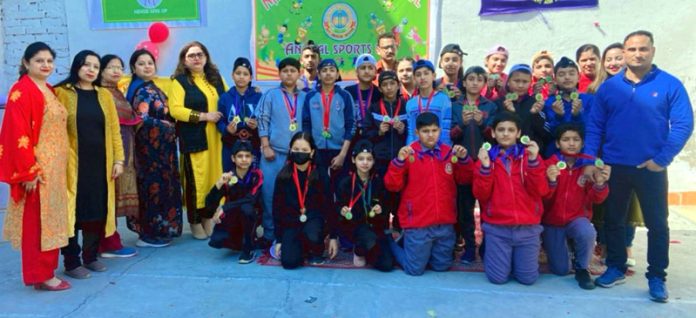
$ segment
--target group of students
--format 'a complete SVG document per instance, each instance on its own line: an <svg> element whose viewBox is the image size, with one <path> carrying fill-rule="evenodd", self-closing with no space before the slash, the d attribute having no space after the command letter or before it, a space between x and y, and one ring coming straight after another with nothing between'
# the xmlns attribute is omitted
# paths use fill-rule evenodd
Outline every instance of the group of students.
<svg viewBox="0 0 696 318"><path fill-rule="evenodd" d="M180 50L178 67L170 83L156 77L155 58L145 50L136 51L130 59L131 79L119 87L112 79L113 93L103 97L96 76L108 80L109 71L124 71L124 63L114 56L99 57L95 52L81 51L73 62L70 77L57 86L58 99L67 106L72 150L67 180L71 205L61 212L78 220L66 226L54 248L72 236L64 252L66 274L75 278L89 278L89 271L107 270L96 258L100 243L116 241L113 248L101 248L102 256L128 257L115 232L115 207L134 194L137 207L128 216L128 227L139 233L139 247L165 247L182 231L182 206L186 207L194 238L209 239L210 247L240 249L239 263L252 263L257 247L264 247L288 269L334 258L342 250L352 253L354 266L369 266L388 272L397 264L409 275L422 275L426 269L448 271L460 251L462 263L472 263L480 254L488 280L499 285L513 278L523 284L533 284L539 276L539 253L544 247L552 273L564 276L574 270L579 286L587 290L596 287L588 270L597 235L592 222L593 207L606 199L611 168L595 155L583 153L584 128L593 104L593 94L602 82L621 71L621 44L609 46L602 55L594 44L580 47L575 60L563 56L556 64L548 51L537 52L530 64L515 64L504 74L510 52L498 44L486 55L485 66L463 67L463 52L457 43L444 46L437 66L446 74L437 80L435 64L427 60L392 59L392 70L368 53L354 58L358 83L343 88L337 62L320 56L319 48L310 41L303 49L299 60L289 56L278 63L280 85L265 92L251 85L252 64L247 58L237 58L232 71L233 87L228 88L204 45L194 41ZM47 61L55 54L44 44L28 48L22 63L26 70L11 92L2 132L4 142L11 144L18 135L10 133L17 111L15 90L28 85L30 80L52 89L45 81ZM15 170L28 172L21 178L2 173L2 180L12 185L13 200L35 189L38 175L28 162ZM24 281L41 289L58 290L70 287L48 271ZM476 242L474 209L478 200L484 240L480 247ZM385 34L378 39L379 51L394 52L393 35ZM133 194L125 193L122 171L134 172ZM82 267L75 232L83 230ZM42 89L37 103L41 103L52 93ZM123 100L121 109L112 100ZM13 157L6 149L4 160Z"/></svg>

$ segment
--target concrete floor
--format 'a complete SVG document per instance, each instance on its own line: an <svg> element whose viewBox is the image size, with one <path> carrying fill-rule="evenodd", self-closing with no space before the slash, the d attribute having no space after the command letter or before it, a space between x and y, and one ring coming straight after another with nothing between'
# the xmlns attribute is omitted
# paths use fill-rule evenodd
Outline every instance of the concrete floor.
<svg viewBox="0 0 696 318"><path fill-rule="evenodd" d="M482 273L449 272L445 273L427 272L423 277L410 277L399 271L385 274L370 270L345 270L310 268L288 271L279 267L237 264L237 254L208 248L206 242L193 240L188 230L170 247L159 249L140 249L140 255L129 259L107 259L108 272L93 274L92 278L79 281L72 279L73 289L63 292L38 292L22 285L19 253L11 249L8 242L0 240L0 275L6 279L0 282L0 317L310 317L526 317L530 316L553 317L694 317L696 310L696 274L691 272L696 257L691 254L695 247L696 224L682 215L696 213L696 209L678 209L671 210L670 221L672 230L671 265L669 272L670 304L658 304L648 300L647 283L642 274L645 270L645 252L646 232L642 228L637 234L635 252L638 262L635 276L628 279L626 284L610 289L580 290L571 276L542 275L537 284L527 287L514 282L500 286L489 284ZM137 237L122 226L119 230L126 244L133 245ZM4 217L4 210L0 210L0 217Z"/></svg>

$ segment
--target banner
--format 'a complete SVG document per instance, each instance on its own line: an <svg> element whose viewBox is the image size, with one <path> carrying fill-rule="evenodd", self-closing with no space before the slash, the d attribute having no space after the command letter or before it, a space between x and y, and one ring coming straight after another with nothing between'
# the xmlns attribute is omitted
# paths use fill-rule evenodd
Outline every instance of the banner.
<svg viewBox="0 0 696 318"><path fill-rule="evenodd" d="M583 8L594 7L598 7L598 0L481 0L481 9L479 13L480 16L503 14L508 14L519 13L529 11L535 11L551 9Z"/></svg>
<svg viewBox="0 0 696 318"><path fill-rule="evenodd" d="M205 26L205 0L88 0L88 8L90 24L91 29L147 28L152 22L161 21L166 21L169 26Z"/></svg>
<svg viewBox="0 0 696 318"><path fill-rule="evenodd" d="M395 36L398 47L397 58L408 56L416 58L427 58L430 51L431 5L434 0L425 0L321 1L283 0L252 0L254 13L252 47L252 54L255 58L255 80L278 80L277 62L289 56L299 59L302 47L310 40L320 47L322 58L332 58L336 60L343 79L356 79L353 60L362 53L369 53L379 59L375 50L377 38L380 34L391 33Z"/></svg>

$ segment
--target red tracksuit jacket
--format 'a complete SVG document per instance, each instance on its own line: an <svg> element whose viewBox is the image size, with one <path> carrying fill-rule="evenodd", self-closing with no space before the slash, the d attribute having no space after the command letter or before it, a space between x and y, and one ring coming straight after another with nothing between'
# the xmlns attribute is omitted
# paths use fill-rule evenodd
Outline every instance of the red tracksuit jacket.
<svg viewBox="0 0 696 318"><path fill-rule="evenodd" d="M548 183L545 174L546 166L539 156L535 161L529 161L524 148L520 144L508 150L508 154L491 155L491 167L483 168L479 160L476 164L473 186L473 194L479 200L481 207L481 217L483 221L491 224L511 226L518 225L534 225L540 223L543 212L543 206L542 199L549 191ZM489 153L497 152L499 148L495 146Z"/></svg>
<svg viewBox="0 0 696 318"><path fill-rule="evenodd" d="M456 223L456 184L470 184L472 180L473 161L468 157L455 163L451 163L451 147L445 144L440 144L432 150L425 151L419 142L415 142L410 145L415 152L413 156L414 162L409 159L400 162L397 157L391 162L384 179L386 189L393 192L401 192L402 197L398 211L399 220L403 229L420 228L435 225Z"/></svg>
<svg viewBox="0 0 696 318"><path fill-rule="evenodd" d="M609 189L607 185L597 186L583 176L583 169L585 165L576 163L572 168L570 167L562 170L555 183L549 182L550 192L544 197L544 204L545 210L542 220L542 224L557 226L564 226L576 219L582 217L592 220L592 205L602 203L608 195ZM555 155L545 161L547 166L556 165L560 158Z"/></svg>

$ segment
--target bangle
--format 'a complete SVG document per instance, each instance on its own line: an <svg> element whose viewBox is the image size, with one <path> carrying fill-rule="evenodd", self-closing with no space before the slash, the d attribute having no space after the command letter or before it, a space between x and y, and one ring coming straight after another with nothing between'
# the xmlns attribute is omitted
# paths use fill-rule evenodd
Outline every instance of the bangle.
<svg viewBox="0 0 696 318"><path fill-rule="evenodd" d="M189 122L192 123L198 123L200 120L201 113L198 111L192 110L189 116Z"/></svg>
<svg viewBox="0 0 696 318"><path fill-rule="evenodd" d="M114 164L115 165L119 164L117 165L122 165L123 167L124 163L123 161L114 161L113 165Z"/></svg>

